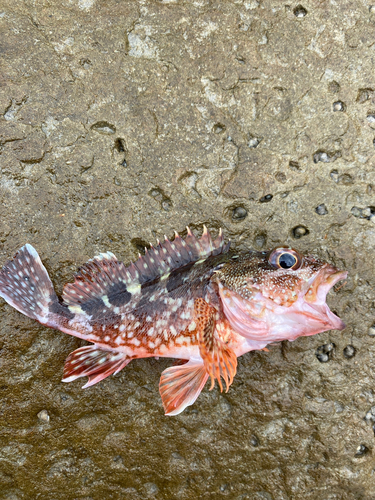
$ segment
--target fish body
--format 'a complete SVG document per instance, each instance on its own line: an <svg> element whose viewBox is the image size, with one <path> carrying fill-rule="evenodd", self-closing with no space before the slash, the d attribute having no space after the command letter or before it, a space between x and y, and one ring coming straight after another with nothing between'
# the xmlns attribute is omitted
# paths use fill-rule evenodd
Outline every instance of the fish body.
<svg viewBox="0 0 375 500"><path fill-rule="evenodd" d="M65 362L63 382L69 382L87 375L88 381L84 387L88 387L121 370L134 358L167 357L184 360L185 364L168 368L162 374L159 388L166 414L175 415L194 402L210 377L212 389L216 380L221 390L225 381L227 391L236 373L238 357L249 351L264 348L270 343L314 334L330 329L342 329L346 326L329 308L326 302L327 291L338 281L345 278L347 273L310 256L303 256L289 247L279 247L270 252L258 252L250 251L239 254L231 252L221 232L214 241L205 227L202 237L198 240L189 229L184 240L177 234L172 242L167 239L146 251L145 255L127 267L110 252L101 254L84 264L75 276L75 282L65 285L61 301L57 297L47 273L35 249L28 244L21 248L13 258L5 264L0 273L0 296L19 311L45 325L86 340L92 344L80 348L70 354Z"/></svg>

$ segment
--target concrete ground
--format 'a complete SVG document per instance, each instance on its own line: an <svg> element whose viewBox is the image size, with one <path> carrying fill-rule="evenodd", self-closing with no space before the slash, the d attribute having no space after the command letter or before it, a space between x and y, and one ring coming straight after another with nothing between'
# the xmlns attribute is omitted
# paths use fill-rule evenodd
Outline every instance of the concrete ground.
<svg viewBox="0 0 375 500"><path fill-rule="evenodd" d="M283 242L349 270L348 282L327 300L345 322L348 328L271 346L269 352L250 353L239 359L238 374L227 395L205 389L195 404L177 417L164 417L158 390L159 375L172 361L140 360L88 390L81 390L82 380L67 384L61 382L64 359L85 342L43 327L0 301L0 498L9 500L170 499L331 500L374 499L375 345L374 309L375 181L374 159L375 115L375 6L368 0L305 0L301 3L275 0L0 0L0 264L28 241L37 248L59 293L80 264L102 251L111 251L126 262L136 259L139 249L174 230L183 231L188 223L198 235L204 223L215 234L221 226L236 249L269 249Z"/></svg>

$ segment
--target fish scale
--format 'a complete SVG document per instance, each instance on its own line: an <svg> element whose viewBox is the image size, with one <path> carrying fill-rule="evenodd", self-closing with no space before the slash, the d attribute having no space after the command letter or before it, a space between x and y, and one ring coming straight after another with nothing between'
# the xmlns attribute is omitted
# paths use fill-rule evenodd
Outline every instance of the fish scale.
<svg viewBox="0 0 375 500"><path fill-rule="evenodd" d="M188 227L185 240L176 233L173 242L168 239L151 246L137 261L127 266L111 252L101 253L79 268L73 282L65 285L60 303L44 266L35 249L27 243L0 271L0 296L19 311L47 326L78 337L92 343L71 353L65 363L63 381L70 382L81 377L89 377L84 387L89 387L124 368L133 358L168 357L186 360L185 364L168 368L162 374L159 388L166 415L176 415L194 402L210 377L212 389L217 381L220 390L229 389L237 370L237 357L251 350L263 349L270 343L318 333L330 329L344 329L344 323L331 312L326 302L326 296L330 288L347 274L333 266L310 256L302 256L290 247L279 247L270 252L249 251L238 254L229 251L229 243L225 243L221 230L215 240L204 226L202 237L198 240Z"/></svg>

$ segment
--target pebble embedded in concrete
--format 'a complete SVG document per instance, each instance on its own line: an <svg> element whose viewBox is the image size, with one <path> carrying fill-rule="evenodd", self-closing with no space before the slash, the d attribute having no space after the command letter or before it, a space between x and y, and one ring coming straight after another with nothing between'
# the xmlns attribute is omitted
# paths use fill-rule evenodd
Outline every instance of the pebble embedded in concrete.
<svg viewBox="0 0 375 500"><path fill-rule="evenodd" d="M333 111L336 112L338 111L339 112L345 111L345 104L341 101L337 101L333 103Z"/></svg>
<svg viewBox="0 0 375 500"><path fill-rule="evenodd" d="M243 207L240 206L233 209L232 214L232 219L235 220L243 220L247 215L247 210Z"/></svg>
<svg viewBox="0 0 375 500"><path fill-rule="evenodd" d="M319 205L315 208L316 213L319 215L324 215L328 214L328 211L325 204L324 203Z"/></svg>
<svg viewBox="0 0 375 500"><path fill-rule="evenodd" d="M356 353L356 351L355 347L351 345L348 345L344 348L343 353L345 358L350 359L354 357Z"/></svg>
<svg viewBox="0 0 375 500"><path fill-rule="evenodd" d="M293 228L292 233L294 238L298 239L308 234L309 232L307 228L304 226L300 225Z"/></svg>
<svg viewBox="0 0 375 500"><path fill-rule="evenodd" d="M303 18L307 15L307 11L302 5L298 5L298 6L294 8L293 12L296 17L299 18Z"/></svg>
<svg viewBox="0 0 375 500"><path fill-rule="evenodd" d="M44 423L48 423L50 421L50 417L47 411L47 410L43 409L45 410L40 411L37 415L38 419L42 422Z"/></svg>

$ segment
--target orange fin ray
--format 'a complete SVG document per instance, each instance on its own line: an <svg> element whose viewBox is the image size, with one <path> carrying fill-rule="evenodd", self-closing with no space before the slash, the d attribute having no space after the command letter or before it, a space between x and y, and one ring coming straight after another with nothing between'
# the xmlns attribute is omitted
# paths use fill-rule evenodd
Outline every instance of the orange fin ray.
<svg viewBox="0 0 375 500"><path fill-rule="evenodd" d="M90 345L82 347L70 353L65 363L64 368L63 382L70 382L86 375L90 379L82 388L86 388L95 384L112 374L116 374L128 364L132 358L122 353L103 350L95 346Z"/></svg>
<svg viewBox="0 0 375 500"><path fill-rule="evenodd" d="M237 369L237 357L234 351L222 340L215 335L216 321L215 317L218 313L215 308L211 306L202 298L195 299L195 311L200 353L203 360L207 372L211 379L211 383L210 390L212 390L217 379L221 391L223 391L222 378L226 385L226 393L232 383Z"/></svg>
<svg viewBox="0 0 375 500"><path fill-rule="evenodd" d="M160 381L159 388L165 413L167 415L176 415L182 412L188 406L193 404L202 390L208 378L208 375L204 366L201 362L191 360L183 365L171 367L163 371Z"/></svg>

